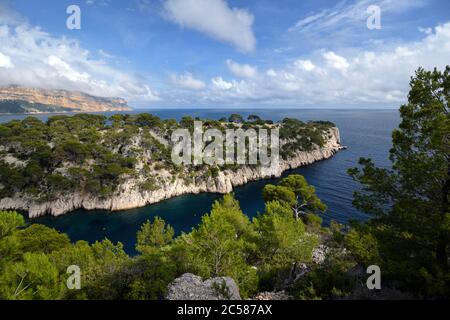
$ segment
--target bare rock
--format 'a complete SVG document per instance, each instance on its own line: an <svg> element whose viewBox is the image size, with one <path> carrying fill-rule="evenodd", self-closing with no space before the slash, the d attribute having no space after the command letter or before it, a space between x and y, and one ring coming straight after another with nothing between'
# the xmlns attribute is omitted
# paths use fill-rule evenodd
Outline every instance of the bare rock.
<svg viewBox="0 0 450 320"><path fill-rule="evenodd" d="M312 261L317 264L322 264L325 260L327 254L329 250L329 249L327 246L323 245L319 245L313 250L312 255Z"/></svg>
<svg viewBox="0 0 450 320"><path fill-rule="evenodd" d="M234 280L229 277L217 277L203 281L201 277L188 273L186 273L172 282L168 287L168 292L166 298L169 300L241 300L239 290Z"/></svg>
<svg viewBox="0 0 450 320"><path fill-rule="evenodd" d="M12 85L8 87L0 87L0 101L25 101L34 104L38 103L38 104L50 106L57 106L68 111L92 112L111 111L126 111L131 110L124 99L120 98L113 98L99 97L77 91L57 90L47 90L39 88L31 88ZM33 112L36 113L40 113L39 108Z"/></svg>
<svg viewBox="0 0 450 320"><path fill-rule="evenodd" d="M290 296L283 290L283 291L264 292L258 293L259 294L254 297L254 300L290 300L293 298Z"/></svg>

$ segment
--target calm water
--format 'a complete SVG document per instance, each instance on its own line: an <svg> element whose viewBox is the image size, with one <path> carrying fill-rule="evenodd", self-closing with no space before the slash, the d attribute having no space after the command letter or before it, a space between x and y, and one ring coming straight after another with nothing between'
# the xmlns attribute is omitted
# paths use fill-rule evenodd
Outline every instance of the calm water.
<svg viewBox="0 0 450 320"><path fill-rule="evenodd" d="M340 128L342 143L349 148L340 152L331 159L285 173L299 173L305 176L310 184L315 186L319 197L328 205L328 210L323 217L327 225L332 219L345 224L350 219L366 219L367 217L352 207L352 193L359 187L347 174L347 169L356 165L359 157L371 157L378 166L389 166L388 153L391 146L391 132L398 125L399 115L397 110L252 110L238 111L241 115L256 113L266 119L279 120L285 117L294 117L303 120L331 120ZM213 194L201 194L197 195L185 195L142 208L118 212L92 211L79 210L60 217L42 217L32 221L43 224L57 229L68 234L72 240L86 240L91 242L107 238L115 242L119 241L123 243L127 252L134 255L135 236L141 225L148 219L152 220L156 215L162 217L175 228L177 233L188 232L199 223L202 215L210 210L212 203L221 196ZM261 192L265 184L277 182L277 178L249 183L235 189L235 194L243 210L248 216L253 217L264 208ZM236 111L224 110L167 110L148 111L163 118L180 118L185 115L198 116L204 118L218 119ZM21 118L23 116L0 116L0 122ZM47 119L44 114L40 119Z"/></svg>

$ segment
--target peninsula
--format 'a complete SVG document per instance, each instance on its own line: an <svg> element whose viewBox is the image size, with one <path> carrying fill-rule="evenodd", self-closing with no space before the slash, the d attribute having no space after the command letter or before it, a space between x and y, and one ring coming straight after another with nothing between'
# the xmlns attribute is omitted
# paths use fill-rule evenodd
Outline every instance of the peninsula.
<svg viewBox="0 0 450 320"><path fill-rule="evenodd" d="M94 112L117 111L127 111L131 110L124 99L120 98L111 98L99 97L76 91L60 90L49 90L37 88L29 88L13 85L6 87L0 87L0 114L15 114L28 113L33 114L59 112L57 113L72 112Z"/></svg>
<svg viewBox="0 0 450 320"><path fill-rule="evenodd" d="M281 176L282 172L329 158L342 148L338 129L333 123L325 121L303 122L299 120L288 118L276 123L264 120L253 114L247 121L238 115L233 115L228 119L214 120L202 119L204 126L224 131L230 128L254 128L279 128L280 146L280 162L276 165L263 166L259 164L249 165L175 165L171 159L172 142L170 138L173 131L178 128L193 128L195 119L186 116L178 122L172 119L163 120L153 115L144 113L136 115L117 114L108 118L101 115L85 114L52 116L45 123L31 116L21 121L16 120L0 125L0 210L14 209L28 211L30 218L48 214L57 216L81 208L89 210L102 209L113 211L140 207L183 194L207 192L224 194L232 191L234 187L255 180Z"/></svg>

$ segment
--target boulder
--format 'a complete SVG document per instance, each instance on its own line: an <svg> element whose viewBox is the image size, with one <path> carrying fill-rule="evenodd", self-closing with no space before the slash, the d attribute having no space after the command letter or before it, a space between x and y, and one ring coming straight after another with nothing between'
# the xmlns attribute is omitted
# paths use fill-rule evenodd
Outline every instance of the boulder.
<svg viewBox="0 0 450 320"><path fill-rule="evenodd" d="M312 261L315 263L320 265L320 264L324 263L326 256L329 250L330 249L326 246L324 245L320 245L315 248L314 249L312 253Z"/></svg>
<svg viewBox="0 0 450 320"><path fill-rule="evenodd" d="M168 287L168 292L166 296L167 300L241 300L241 299L238 287L233 279L229 277L219 277L208 279L203 281L201 277L188 273L186 273L172 282Z"/></svg>

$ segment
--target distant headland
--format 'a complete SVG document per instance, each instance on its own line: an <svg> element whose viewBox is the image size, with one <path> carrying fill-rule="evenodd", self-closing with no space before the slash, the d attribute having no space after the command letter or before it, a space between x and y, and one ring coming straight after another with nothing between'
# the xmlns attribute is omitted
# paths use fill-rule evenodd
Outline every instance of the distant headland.
<svg viewBox="0 0 450 320"><path fill-rule="evenodd" d="M15 85L4 87L0 87L0 114L32 114L60 112L94 112L117 111L128 111L132 109L127 105L127 101L121 98L113 98L99 97L77 91L59 90L50 90L38 88L28 88Z"/></svg>

